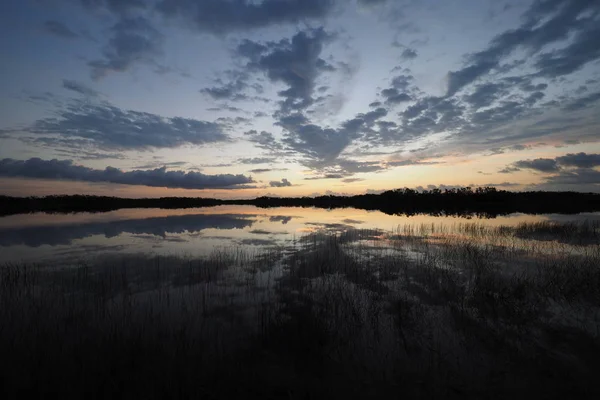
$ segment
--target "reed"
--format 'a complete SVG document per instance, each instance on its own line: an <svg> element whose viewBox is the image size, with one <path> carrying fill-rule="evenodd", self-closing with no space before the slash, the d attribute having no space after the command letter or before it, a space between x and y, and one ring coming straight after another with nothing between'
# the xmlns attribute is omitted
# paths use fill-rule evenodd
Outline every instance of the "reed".
<svg viewBox="0 0 600 400"><path fill-rule="evenodd" d="M600 245L598 222L575 224L541 223L494 227L475 224L402 226L393 231L355 230L335 233L320 231L298 238L291 248L271 248L251 251L242 247L217 248L206 258L132 256L101 259L97 263L59 268L40 265L4 265L0 267L0 389L3 398L62 396L68 398L166 398L246 398L253 395L269 398L387 398L400 396L434 398L507 398L516 396L597 398L600 392L595 373L600 367Z"/></svg>

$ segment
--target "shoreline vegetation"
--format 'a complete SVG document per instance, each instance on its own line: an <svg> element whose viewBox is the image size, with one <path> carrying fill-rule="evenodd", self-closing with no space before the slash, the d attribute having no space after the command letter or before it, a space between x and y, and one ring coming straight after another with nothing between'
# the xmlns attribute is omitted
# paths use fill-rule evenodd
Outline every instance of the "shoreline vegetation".
<svg viewBox="0 0 600 400"><path fill-rule="evenodd" d="M3 398L43 398L47 397L103 399L112 398L263 398L267 399L350 398L500 399L517 398L599 398L600 389L596 374L600 367L600 221L585 221L574 223L539 222L510 227L467 222L450 227L436 224L403 225L392 231L353 229L335 233L319 231L297 238L292 248L251 249L240 247L215 247L211 255L200 258L140 255L109 257L75 265L0 265L0 393Z"/></svg>
<svg viewBox="0 0 600 400"><path fill-rule="evenodd" d="M553 213L570 214L600 211L600 194L572 192L513 192L501 190L491 187L417 191L407 188L386 191L379 194L366 194L351 196L339 196L329 195L314 197L260 197L253 199L238 199L226 200L210 198L167 197L159 198L124 198L101 196L75 195L55 195L40 197L20 197L0 196L0 215L6 215L39 212L54 213L97 212L110 211L126 208L186 208L209 207L221 205L252 205L263 208L280 207L354 208L368 210L378 210L387 214L399 214L410 215L419 214L492 217L514 213L538 214Z"/></svg>

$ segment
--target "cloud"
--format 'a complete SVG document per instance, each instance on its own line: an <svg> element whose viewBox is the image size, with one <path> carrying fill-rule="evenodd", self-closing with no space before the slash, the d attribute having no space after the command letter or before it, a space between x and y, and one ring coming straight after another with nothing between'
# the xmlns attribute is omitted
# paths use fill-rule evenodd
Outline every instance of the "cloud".
<svg viewBox="0 0 600 400"><path fill-rule="evenodd" d="M337 128L324 128L312 123L303 115L299 113L288 115L280 118L277 124L285 130L286 134L282 141L292 150L301 154L307 158L300 162L311 168L320 169L343 162L337 159L343 150L353 141L361 137L367 132L372 132L372 128L379 119L387 115L387 111L383 107L369 112L357 114L354 118L345 121Z"/></svg>
<svg viewBox="0 0 600 400"><path fill-rule="evenodd" d="M596 92L587 96L582 97L571 102L563 108L567 111L575 111L579 110L584 109L594 104L600 100L600 92Z"/></svg>
<svg viewBox="0 0 600 400"><path fill-rule="evenodd" d="M571 179L572 175L579 173L564 169L575 167L581 169L580 173L588 176L593 173L583 171L583 169L589 169L600 166L600 154L589 154L581 152L579 153L571 153L551 159L541 158L533 160L520 160L505 168L499 171L501 173L510 173L518 171L522 168L525 169L532 169L540 172L551 173L560 172L561 176L568 177L564 179Z"/></svg>
<svg viewBox="0 0 600 400"><path fill-rule="evenodd" d="M554 78L572 73L582 68L584 65L600 58L600 46L597 41L600 34L599 20L592 18L586 18L584 17L579 19L578 24L582 27L580 31L576 33L572 40L571 44L563 48L554 50L540 55L537 59L535 66L539 69L535 75L550 78Z"/></svg>
<svg viewBox="0 0 600 400"><path fill-rule="evenodd" d="M284 178L280 181L270 181L269 184L272 187L286 187L293 186L291 185L293 184L286 179Z"/></svg>
<svg viewBox="0 0 600 400"><path fill-rule="evenodd" d="M588 154L581 152L576 154L570 153L564 156L559 157L555 158L558 163L564 166L583 168L591 168L595 167L600 166L600 154Z"/></svg>
<svg viewBox="0 0 600 400"><path fill-rule="evenodd" d="M274 169L266 168L259 168L255 169L249 170L250 173L253 173L257 174L269 172L274 171Z"/></svg>
<svg viewBox="0 0 600 400"><path fill-rule="evenodd" d="M228 136L224 134L220 125L214 123L179 117L168 118L149 113L122 109L105 102L99 103L94 103L86 101L74 101L58 110L56 117L38 120L25 131L39 135L58 135L65 138L81 138L91 140L90 144L105 148L122 149L172 148L187 144L193 144L197 145L224 141L228 140Z"/></svg>
<svg viewBox="0 0 600 400"><path fill-rule="evenodd" d="M63 79L63 88L77 93L86 96L91 97L95 97L99 95L98 92L90 88L79 82L71 80Z"/></svg>
<svg viewBox="0 0 600 400"><path fill-rule="evenodd" d="M157 10L167 17L182 19L192 23L195 28L201 32L221 35L233 32L238 32L284 24L296 24L306 20L323 18L329 14L334 4L334 0L265 0L258 2L243 0L162 0L158 3Z"/></svg>
<svg viewBox="0 0 600 400"><path fill-rule="evenodd" d="M264 131L259 132L255 130L251 130L244 133L245 138L259 148L271 151L271 152L275 153L283 150L283 145L277 141L272 133Z"/></svg>
<svg viewBox="0 0 600 400"><path fill-rule="evenodd" d="M369 6L374 5L380 5L385 3L389 0L358 0L358 3L361 4Z"/></svg>
<svg viewBox="0 0 600 400"><path fill-rule="evenodd" d="M429 161L411 160L399 160L397 161L388 161L387 160L386 165L393 167L405 166L422 165L432 165L443 164L444 162Z"/></svg>
<svg viewBox="0 0 600 400"><path fill-rule="evenodd" d="M92 10L105 9L117 14L125 15L133 11L138 10L146 9L149 5L148 1L144 0L79 0L83 6Z"/></svg>
<svg viewBox="0 0 600 400"><path fill-rule="evenodd" d="M401 57L401 58L405 60L409 60L417 58L418 55L416 50L409 48L407 48L402 52Z"/></svg>
<svg viewBox="0 0 600 400"><path fill-rule="evenodd" d="M511 173L521 171L521 169L517 167L508 166L498 171L500 173L506 173L504 174Z"/></svg>
<svg viewBox="0 0 600 400"><path fill-rule="evenodd" d="M343 181L341 182L348 183L352 183L366 180L363 178L346 178L341 180Z"/></svg>
<svg viewBox="0 0 600 400"><path fill-rule="evenodd" d="M535 85L531 84L531 82L524 83L521 87L522 90L528 92L542 91L548 88L548 84L544 83L542 83Z"/></svg>
<svg viewBox="0 0 600 400"><path fill-rule="evenodd" d="M88 64L92 69L92 77L96 79L104 77L108 72L123 72L127 70L137 63L155 63L155 57L161 54L161 50L164 37L146 18L139 16L134 17L122 17L111 29L112 36L104 48L102 59L92 60Z"/></svg>
<svg viewBox="0 0 600 400"><path fill-rule="evenodd" d="M244 71L227 71L226 74L230 81L224 84L220 79L216 82L220 84L217 86L209 87L201 89L200 92L208 95L215 100L222 100L239 101L248 99L248 95L243 92L248 88L248 85L249 74Z"/></svg>
<svg viewBox="0 0 600 400"><path fill-rule="evenodd" d="M574 36L574 42L564 48L540 55L537 59L534 66L538 68L537 76L555 77L573 72L585 64L600 56L596 40L598 33L597 22L593 16L588 17L582 16L587 11L598 12L598 3L589 1L555 0L533 2L524 15L525 21L516 29L506 31L496 36L484 50L471 54L468 59L468 65L460 70L449 72L447 76L447 96L453 95L467 85L495 69L499 69L502 60L514 52L518 48L522 48L531 55L537 53L547 45L566 39L570 36Z"/></svg>
<svg viewBox="0 0 600 400"><path fill-rule="evenodd" d="M291 39L285 39L275 42L258 43L245 39L237 48L238 55L249 60L245 67L252 71L263 72L271 82L284 84L288 87L277 94L283 98L280 104L283 113L305 109L314 103L313 94L318 76L324 72L331 72L335 70L333 66L320 57L324 44L333 37L322 28L297 32Z"/></svg>
<svg viewBox="0 0 600 400"><path fill-rule="evenodd" d="M571 185L590 184L595 185L600 184L600 171L595 170L590 168L580 168L573 170L562 170L559 174L546 178L545 182L548 184L562 184Z"/></svg>
<svg viewBox="0 0 600 400"><path fill-rule="evenodd" d="M275 161L275 159L271 157L256 157L252 158L240 158L236 160L236 163L241 164L262 164L271 163Z"/></svg>
<svg viewBox="0 0 600 400"><path fill-rule="evenodd" d="M413 75L400 75L393 78L391 82L391 87L381 90L381 94L385 99L385 103L388 105L392 105L407 102L413 100L412 96L408 93L411 91L411 87L414 81ZM381 105L380 101L372 104L377 104Z"/></svg>
<svg viewBox="0 0 600 400"><path fill-rule="evenodd" d="M304 180L314 180L333 179L339 179L344 177L346 175L341 174L337 174L331 173L333 174L326 174L321 176L317 176L304 178Z"/></svg>
<svg viewBox="0 0 600 400"><path fill-rule="evenodd" d="M206 175L198 172L172 171L167 171L166 167L149 170L135 170L126 172L110 166L103 170L95 169L73 164L72 160L43 160L39 158L32 158L27 160L4 159L0 161L0 176L30 178L66 180L70 181L103 182L130 185L140 185L158 187L192 189L225 188L240 187L239 185L254 183L252 179L243 175L224 174L220 175Z"/></svg>
<svg viewBox="0 0 600 400"><path fill-rule="evenodd" d="M188 164L188 163L183 161L167 162L163 162L157 161L155 162L154 162L137 166L133 167L136 169L154 169L164 167L182 167Z"/></svg>
<svg viewBox="0 0 600 400"><path fill-rule="evenodd" d="M386 99L386 104L397 104L410 101L412 100L411 96L404 92L400 92L395 88L383 89L381 93Z"/></svg>
<svg viewBox="0 0 600 400"><path fill-rule="evenodd" d="M52 20L48 20L44 22L44 29L46 33L63 38L72 39L80 36L74 32L62 22Z"/></svg>
<svg viewBox="0 0 600 400"><path fill-rule="evenodd" d="M522 184L510 182L506 182L494 183L476 184L478 185L472 184L468 186L472 187L512 187L521 186Z"/></svg>
<svg viewBox="0 0 600 400"><path fill-rule="evenodd" d="M532 160L523 160L515 162L514 166L518 168L530 169L535 170L540 172L549 173L558 171L559 167L555 159L551 159L539 158Z"/></svg>
<svg viewBox="0 0 600 400"><path fill-rule="evenodd" d="M489 106L495 101L507 93L507 84L503 83L487 83L478 85L472 93L464 97L464 100L468 103L475 109Z"/></svg>
<svg viewBox="0 0 600 400"><path fill-rule="evenodd" d="M278 122L287 132L287 136L283 139L284 143L297 152L305 155L310 159L319 162L335 160L342 151L350 144L353 139L359 137L359 130L362 126L362 120L360 124L355 122L351 123L348 122L338 129L325 128L309 123L306 119L303 123L297 120L283 118Z"/></svg>

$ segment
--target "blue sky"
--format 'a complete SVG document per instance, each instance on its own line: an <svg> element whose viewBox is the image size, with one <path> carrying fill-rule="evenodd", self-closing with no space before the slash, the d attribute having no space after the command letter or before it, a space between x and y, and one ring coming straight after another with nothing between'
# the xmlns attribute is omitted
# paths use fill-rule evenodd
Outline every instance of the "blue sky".
<svg viewBox="0 0 600 400"><path fill-rule="evenodd" d="M400 187L494 186L512 190L557 190L600 191L600 1L572 0L517 1L415 0L5 0L0 6L0 46L3 56L0 73L0 184L6 194L90 193L129 196L189 195L193 196L248 197L263 195L309 195L319 193L365 193Z"/></svg>

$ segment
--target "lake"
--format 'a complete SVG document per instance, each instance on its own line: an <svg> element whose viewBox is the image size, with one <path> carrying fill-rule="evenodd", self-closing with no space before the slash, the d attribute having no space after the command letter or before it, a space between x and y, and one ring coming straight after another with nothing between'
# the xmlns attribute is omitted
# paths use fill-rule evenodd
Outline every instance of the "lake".
<svg viewBox="0 0 600 400"><path fill-rule="evenodd" d="M271 248L284 249L293 249L301 237L317 232L340 233L358 230L367 230L389 234L408 225L416 226L433 225L449 229L465 223L476 223L488 226L516 226L523 223L550 221L561 222L600 220L600 213L587 213L570 215L556 214L529 215L525 214L513 214L491 218L473 218L424 215L390 215L377 211L368 211L350 208L327 209L294 207L262 208L251 206L227 205L214 207L183 209L125 209L102 213L49 214L39 213L13 215L0 218L0 263L80 263L111 255L167 255L193 257L205 256L218 247L241 247L257 251ZM370 235L370 240L376 240L379 236Z"/></svg>
<svg viewBox="0 0 600 400"><path fill-rule="evenodd" d="M600 398L597 374L600 363L600 214L512 214L489 219L425 215L395 215L349 208L261 208L236 204L212 207L183 209L125 209L102 213L47 214L39 213L0 217L0 355L0 385L9 393L26 393L31 387L44 393L57 393L67 381L70 392L89 397L91 392L118 399L126 393L145 398L168 397L247 398L251 393L263 398L361 398L481 398L495 392L497 398Z"/></svg>

